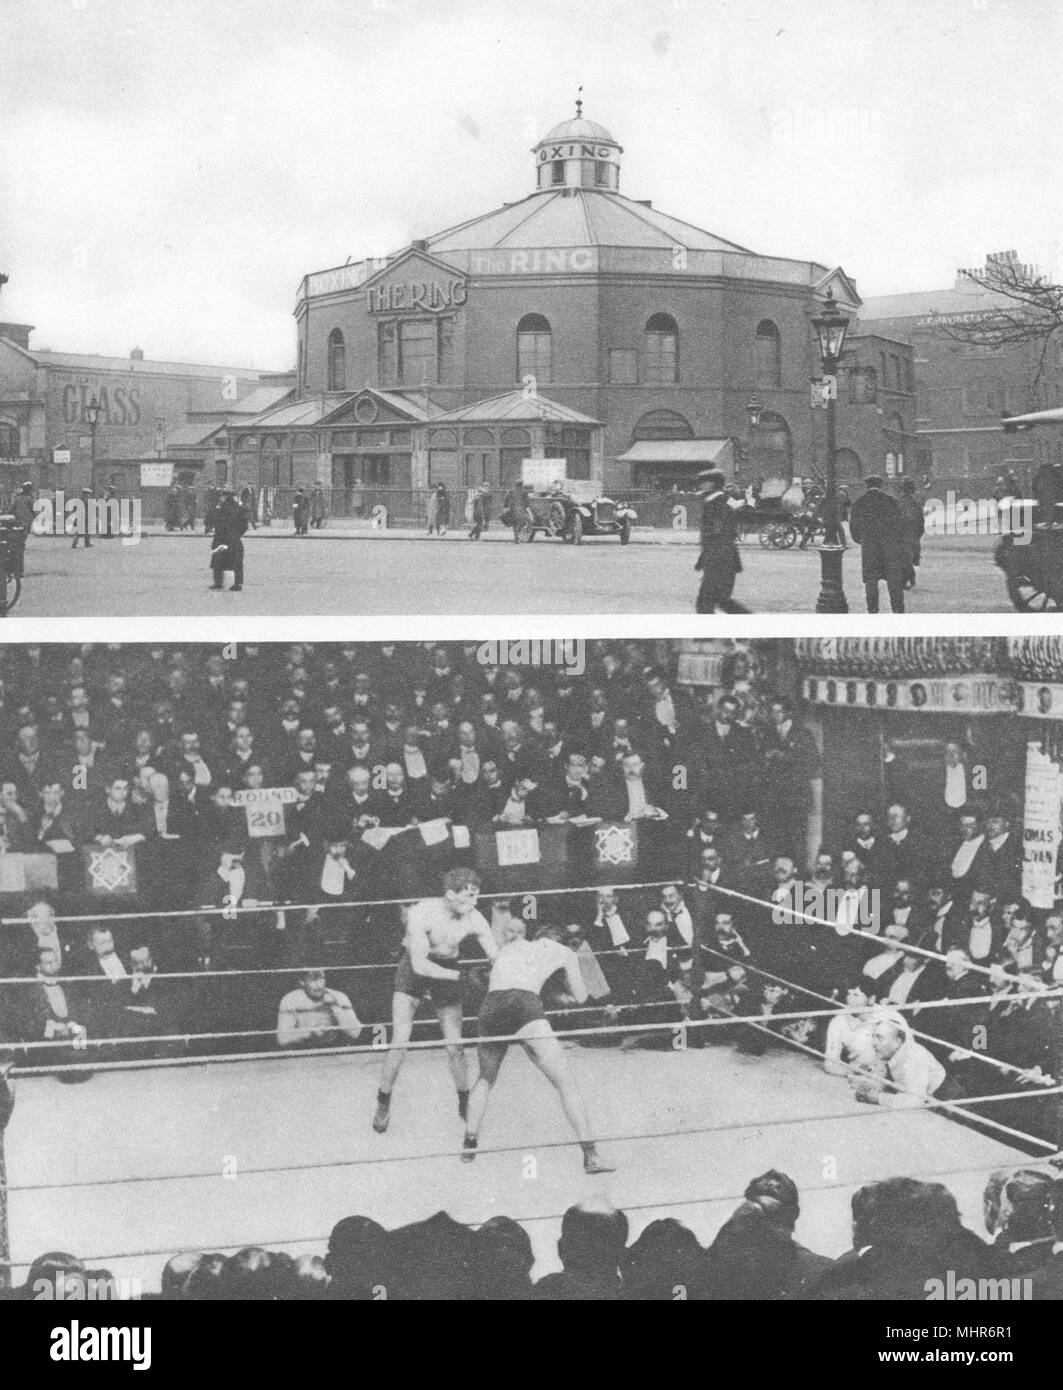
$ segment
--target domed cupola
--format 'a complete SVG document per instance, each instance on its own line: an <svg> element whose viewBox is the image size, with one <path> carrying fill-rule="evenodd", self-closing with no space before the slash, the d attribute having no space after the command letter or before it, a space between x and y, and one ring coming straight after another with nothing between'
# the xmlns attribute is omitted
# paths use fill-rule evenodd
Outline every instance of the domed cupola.
<svg viewBox="0 0 1063 1390"><path fill-rule="evenodd" d="M623 149L606 128L582 116L582 100L576 100L576 117L556 125L534 148L537 174L537 190L548 191L579 187L604 191L616 191L619 186L620 157Z"/></svg>

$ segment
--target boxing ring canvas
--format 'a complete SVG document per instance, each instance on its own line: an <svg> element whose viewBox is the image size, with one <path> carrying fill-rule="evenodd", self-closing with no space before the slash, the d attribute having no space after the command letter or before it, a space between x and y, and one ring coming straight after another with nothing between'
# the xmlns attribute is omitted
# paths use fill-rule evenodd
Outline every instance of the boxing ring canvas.
<svg viewBox="0 0 1063 1390"><path fill-rule="evenodd" d="M894 1111L855 1102L844 1080L827 1075L810 1058L783 1051L750 1058L721 1045L672 1052L569 1046L567 1054L615 1174L586 1178L554 1092L518 1048L511 1048L495 1090L475 1163L459 1162L462 1129L446 1064L438 1051L411 1052L395 1092L391 1128L382 1136L370 1129L379 1067L376 1055L286 1056L99 1072L85 1083L69 1086L50 1076L22 1076L6 1140L13 1275L21 1280L30 1261L48 1248L76 1251L89 1264L156 1289L164 1260L179 1249L232 1250L248 1244L320 1254L335 1221L359 1213L392 1227L444 1210L473 1225L501 1213L524 1222L534 1243L536 1278L559 1267L556 1250L561 1215L570 1204L601 1195L628 1213L633 1237L651 1220L670 1215L687 1223L705 1245L736 1206L749 1179L771 1167L781 1168L797 1182L803 1207L796 1238L829 1257L850 1249L850 1198L863 1183L902 1174L946 1181L968 1225L981 1232L981 1195L989 1170L1029 1161L1022 1152L927 1110Z"/></svg>

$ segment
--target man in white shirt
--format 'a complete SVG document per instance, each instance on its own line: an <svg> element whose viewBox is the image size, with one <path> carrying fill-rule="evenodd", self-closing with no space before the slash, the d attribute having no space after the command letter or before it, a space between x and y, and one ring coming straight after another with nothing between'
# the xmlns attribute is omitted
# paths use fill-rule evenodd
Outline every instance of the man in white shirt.
<svg viewBox="0 0 1063 1390"><path fill-rule="evenodd" d="M462 1159L470 1163L476 1157L479 1133L490 1096L511 1039L515 1038L556 1091L582 1150L584 1171L591 1175L612 1171L614 1167L601 1159L593 1138L585 1105L563 1049L543 1011L540 994L544 984L557 970L564 970L568 992L578 1005L586 1002L587 992L576 953L545 935L529 942L524 921L513 917L499 930L499 941L479 1019L479 1076L470 1094Z"/></svg>
<svg viewBox="0 0 1063 1390"><path fill-rule="evenodd" d="M683 899L682 892L678 885L672 884L667 886L662 890L661 909L665 915L669 928L676 931L686 945L691 945L693 940L693 923L690 912Z"/></svg>
<svg viewBox="0 0 1063 1390"><path fill-rule="evenodd" d="M944 799L946 807L953 812L960 811L967 804L968 794L966 768L963 758L963 752L960 745L952 740L945 744L945 776Z"/></svg>
<svg viewBox="0 0 1063 1390"><path fill-rule="evenodd" d="M210 785L212 780L212 774L201 753L199 735L195 732L186 732L181 735L181 755L182 763L190 768L193 773L194 784L198 787L206 787Z"/></svg>
<svg viewBox="0 0 1063 1390"><path fill-rule="evenodd" d="M88 1032L85 1024L77 1021L73 1014L72 1002L59 979L61 961L59 953L51 946L43 946L38 953L37 976L40 987L40 996L35 1000L30 998L23 1034L33 1041L47 1041L70 1040L76 1046L82 1044ZM48 1055L40 1059L57 1062L63 1059L58 1055L64 1049L42 1049Z"/></svg>
<svg viewBox="0 0 1063 1390"><path fill-rule="evenodd" d="M530 806L534 809L533 797L537 789L536 783L529 777L521 777L515 782L501 811L493 818L496 823L504 825L517 826L525 824L534 819Z"/></svg>
<svg viewBox="0 0 1063 1390"><path fill-rule="evenodd" d="M904 1021L895 1017L879 1018L873 1028L873 1043L876 1057L885 1064L887 1084L895 1089L884 1089L875 1081L859 1082L856 1088L856 1099L894 1109L916 1108L930 1102L945 1080L945 1070L932 1054L914 1039Z"/></svg>
<svg viewBox="0 0 1063 1390"><path fill-rule="evenodd" d="M340 991L327 987L325 972L319 969L308 969L302 977L300 987L284 995L278 1008L277 1040L280 1047L337 1045L347 1042L357 1042L362 1028L348 997Z"/></svg>
<svg viewBox="0 0 1063 1390"><path fill-rule="evenodd" d="M667 813L653 803L644 779L645 765L640 755L634 752L626 755L622 761L623 784L626 800L625 820L630 821L640 819L667 819Z"/></svg>
<svg viewBox="0 0 1063 1390"><path fill-rule="evenodd" d="M597 912L594 922L597 937L600 941L603 930L608 936L609 945L613 948L624 948L632 941L621 916L615 890L607 888L597 890Z"/></svg>
<svg viewBox="0 0 1063 1390"><path fill-rule="evenodd" d="M950 862L950 876L955 883L968 878L977 855L985 841L984 835L980 834L978 817L969 813L961 816L959 822L960 840Z"/></svg>

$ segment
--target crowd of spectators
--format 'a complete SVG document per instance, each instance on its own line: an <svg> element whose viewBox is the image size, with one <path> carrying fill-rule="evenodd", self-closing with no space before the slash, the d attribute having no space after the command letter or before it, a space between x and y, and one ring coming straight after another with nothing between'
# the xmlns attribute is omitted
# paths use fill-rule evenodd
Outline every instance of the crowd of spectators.
<svg viewBox="0 0 1063 1390"><path fill-rule="evenodd" d="M1055 1300L1063 1297L1063 1181L1052 1172L1032 1167L994 1172L984 1190L982 1234L962 1222L954 1195L943 1184L901 1177L868 1183L852 1196L852 1248L835 1260L816 1253L797 1242L801 1194L790 1176L773 1169L750 1180L740 1203L704 1248L691 1228L674 1218L654 1219L632 1240L626 1213L604 1206L572 1206L563 1215L557 1253L562 1269L533 1281L534 1255L529 1235L517 1221L497 1215L474 1230L445 1213L390 1231L366 1217L348 1216L335 1224L324 1253L297 1255L250 1246L228 1256L215 1252L176 1253L162 1270L159 1291L141 1294L145 1301L257 1300L636 1301L789 1301L916 1300L959 1296L987 1300ZM23 1284L0 1299L64 1298L117 1296L120 1287L106 1269L88 1269L70 1254L49 1251L34 1263Z"/></svg>
<svg viewBox="0 0 1063 1390"><path fill-rule="evenodd" d="M1020 842L1005 808L962 798L943 822L898 799L863 809L834 844L808 846L818 751L813 737L756 644L735 651L712 695L681 687L666 643L591 642L583 669L492 660L478 644L16 647L0 655L0 858L55 856L55 889L9 897L1 939L0 1041L23 1062L91 1063L106 1039L113 1056L355 1043L367 1024L385 1019L403 931L402 895L380 846L388 835L439 823L477 831L607 820L643 822L666 843L672 882L660 888L574 892L539 899L534 930L553 934L577 950L588 986L589 1004L578 1012L560 987L547 992L556 1022L600 1029L589 1045L668 1046L675 1023L730 1016L747 1022L690 1031L690 1041L743 1048L802 1047L822 1055L866 1103L901 1104L1019 1090L1036 1097L1060 1071L1063 916L1033 912L1020 896ZM87 892L83 850L133 849L137 874L131 894L103 901ZM1056 1135L1059 1109L1055 1097L995 1105L992 1114ZM240 793L283 788L282 816L259 834ZM836 1006L837 1018L794 1020L790 1014ZM662 1031L618 1032L625 1023L661 1022ZM475 1014L477 982L473 973L466 1015Z"/></svg>

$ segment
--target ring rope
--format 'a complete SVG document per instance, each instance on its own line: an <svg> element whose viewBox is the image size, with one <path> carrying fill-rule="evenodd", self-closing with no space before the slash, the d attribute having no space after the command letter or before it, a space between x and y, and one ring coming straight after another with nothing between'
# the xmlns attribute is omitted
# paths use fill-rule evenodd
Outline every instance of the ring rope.
<svg viewBox="0 0 1063 1390"><path fill-rule="evenodd" d="M596 1135L595 1143L614 1144L783 1127L794 1124L834 1122L840 1120L874 1118L884 1119L895 1114L921 1113L913 1108L899 1112L874 1106L864 1106L858 1110L846 1109L795 1117L771 1116L656 1131ZM239 1168L240 1176L323 1171L389 1164L448 1160L458 1156L457 1148L416 1153L384 1154L354 1159L337 1159L310 1163L266 1165ZM34 1192L144 1184L148 1183L216 1179L225 1180L218 1169L176 1173L35 1184L6 1184L7 1192ZM538 1150L568 1149L575 1143L567 1138L520 1144L503 1144L477 1147L477 1155L525 1153L531 1148ZM975 1097L952 1101L929 1103L924 1109L988 1103L992 1101L1029 1098L1026 1092L1009 1095ZM1000 1124L1000 1129L1028 1143L1040 1145L1053 1154L1059 1152L1059 1146ZM997 1125L987 1117L974 1116L979 1124Z"/></svg>
<svg viewBox="0 0 1063 1390"><path fill-rule="evenodd" d="M910 1027L911 1036L965 1053L964 1061L974 1058L1018 1076L1027 1076L1030 1070L949 1041ZM849 1012L843 1004L807 986L791 982L750 962L738 962L713 948L703 947L706 952L784 985L789 989L835 1005L838 1013ZM898 1011L909 1009L916 1013L923 1009L958 1006L974 1003L984 1005L989 1001L989 996L973 996L969 998L920 1001L898 1005L883 1003L868 1006L868 1012L892 1009ZM1010 994L1004 997L1013 1002L1021 998L1041 1000L1060 997L1063 986L1052 989L1028 993L1024 995Z"/></svg>
<svg viewBox="0 0 1063 1390"><path fill-rule="evenodd" d="M274 1037L278 1031L274 1028L177 1034L122 1038L85 1038L77 1043L76 1050L98 1047L140 1046L247 1038ZM732 1025L736 1022L752 1022L760 1015L724 1015L709 1018L677 1020L670 1024L654 1023L609 1025L591 1028L559 1030L554 1035L560 1039L628 1033L659 1029L663 1026L697 1029ZM375 1041L371 1043L352 1043L331 1049L296 1049L294 1054L283 1051L236 1054L245 1058L276 1057L287 1055L313 1056L319 1051L350 1055L368 1052L379 1053L388 1049L388 1043ZM525 1040L518 1034L488 1038L411 1040L402 1047L414 1050L429 1050L455 1046L473 1046L479 1042L512 1043ZM70 1050L76 1046L69 1038L0 1044L0 1051L14 1052L62 1049ZM793 1022L811 1018L833 1018L842 1010L836 1002L830 1009L791 1011L769 1015L773 1022ZM91 1068L122 1068L127 1064L119 1061L58 1066L49 1071ZM150 1065L183 1063L186 1059L153 1058L135 1060L129 1069L138 1069ZM559 1015L575 1012L583 1005L550 1011ZM930 1008L933 1000L905 1006L909 1008ZM214 1056L190 1058L186 1060L202 1062L222 1059ZM617 1008L642 1008L646 1005L613 1005ZM387 1022L361 1026L387 1028ZM940 1001L959 1005L971 1001ZM1044 998L1043 993L1030 997ZM985 1004L984 998L973 1001ZM799 991L802 986L790 985Z"/></svg>
<svg viewBox="0 0 1063 1390"><path fill-rule="evenodd" d="M58 923L86 923L100 921L142 921L148 918L181 918L220 915L230 919L235 915L246 913L315 911L339 909L354 910L384 906L408 906L430 895L413 894L402 897L308 903L267 902L221 906L207 905L192 909L157 909L134 912L66 915L54 915L53 920ZM527 896L541 897L600 891L630 891L661 888L685 882L680 876L647 882L618 884L602 883L570 887L503 891L480 894L488 900ZM31 919L26 916L0 918L0 927L30 923Z"/></svg>

